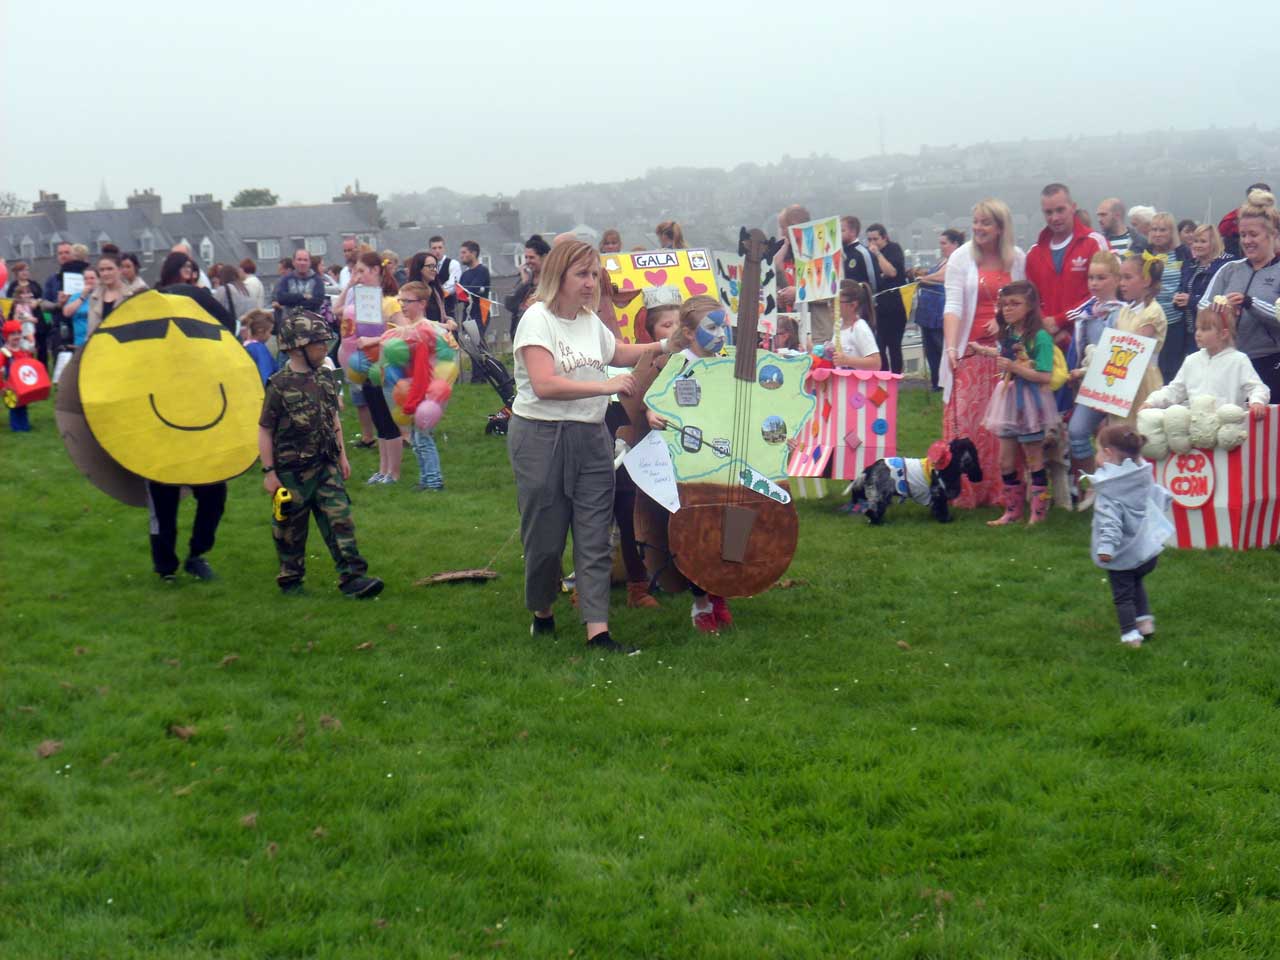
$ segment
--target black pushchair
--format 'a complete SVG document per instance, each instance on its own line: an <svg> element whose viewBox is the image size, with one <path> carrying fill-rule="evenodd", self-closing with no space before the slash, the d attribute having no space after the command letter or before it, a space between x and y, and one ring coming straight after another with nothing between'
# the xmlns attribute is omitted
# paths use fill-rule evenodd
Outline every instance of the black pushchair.
<svg viewBox="0 0 1280 960"><path fill-rule="evenodd" d="M497 392L503 404L502 408L494 414L489 415L485 430L486 435L506 436L511 409L516 396L515 380L505 366L485 347L475 321L469 318L460 323L457 337L459 344L471 359L473 366Z"/></svg>

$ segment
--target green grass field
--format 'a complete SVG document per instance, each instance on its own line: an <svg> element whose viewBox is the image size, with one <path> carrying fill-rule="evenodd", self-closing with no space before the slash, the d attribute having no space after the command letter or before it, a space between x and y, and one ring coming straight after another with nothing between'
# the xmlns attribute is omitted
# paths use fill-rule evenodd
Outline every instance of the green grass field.
<svg viewBox="0 0 1280 960"><path fill-rule="evenodd" d="M307 598L278 597L266 498L257 469L234 482L212 561L220 580L162 589L149 569L146 514L106 499L77 474L63 453L48 402L33 408L34 434L1 434L3 653L0 701L0 958L346 958L473 957L1264 958L1280 956L1280 653L1276 645L1280 553L1168 552L1149 583L1161 633L1141 651L1120 646L1105 582L1088 557L1088 517L1055 512L1043 528L988 530L989 508L941 528L913 504L895 509L882 529L833 513L834 501L800 503L801 543L789 575L802 583L734 604L738 626L716 638L692 633L685 597L664 597L661 611L615 610L614 635L645 648L638 658L588 656L566 602L555 642L528 635L514 496L503 442L481 434L496 397L488 387L459 386L441 432L447 493L415 494L412 456L398 488L351 487L360 546L388 590L370 604L343 600L313 528ZM904 393L900 449L922 452L941 423L938 401L912 390ZM484 565L496 554L500 579L483 585L412 586L430 572ZM357 482L377 466L373 454L352 452Z"/></svg>

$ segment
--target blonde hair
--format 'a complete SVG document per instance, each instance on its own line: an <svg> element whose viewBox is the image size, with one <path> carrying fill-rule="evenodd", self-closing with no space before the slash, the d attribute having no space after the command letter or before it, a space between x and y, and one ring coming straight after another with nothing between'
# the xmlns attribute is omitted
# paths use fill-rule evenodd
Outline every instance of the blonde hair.
<svg viewBox="0 0 1280 960"><path fill-rule="evenodd" d="M399 294L411 294L418 298L429 300L432 292L431 288L426 284L420 281L409 281L399 288Z"/></svg>
<svg viewBox="0 0 1280 960"><path fill-rule="evenodd" d="M1007 271L1013 267L1014 253L1013 218L1009 207L1003 201L993 198L987 198L974 205L973 212L974 217L983 214L994 220L1000 226L1000 235L998 251L1003 267ZM977 247L976 240L973 247ZM979 258L975 257L975 263Z"/></svg>
<svg viewBox="0 0 1280 960"><path fill-rule="evenodd" d="M1202 236L1207 236L1210 242L1211 260L1221 257L1225 251L1224 245L1220 233L1212 224L1198 224L1193 231L1192 238L1198 238Z"/></svg>
<svg viewBox="0 0 1280 960"><path fill-rule="evenodd" d="M599 265L599 255L594 247L580 240L570 239L554 245L543 261L534 300L546 304L550 309L559 296L564 277L574 265L582 261L590 261ZM598 308L600 287L597 283L594 299L589 305L593 311Z"/></svg>
<svg viewBox="0 0 1280 960"><path fill-rule="evenodd" d="M1196 326L1206 325L1217 329L1228 337L1234 345L1236 337L1237 316L1235 310L1218 310L1212 307L1202 308L1197 313Z"/></svg>
<svg viewBox="0 0 1280 960"><path fill-rule="evenodd" d="M1259 188L1250 191L1246 203L1239 208L1238 219L1242 220L1247 217L1262 219L1267 225L1269 231L1273 237L1280 233L1280 211L1277 211L1275 196L1270 192Z"/></svg>
<svg viewBox="0 0 1280 960"><path fill-rule="evenodd" d="M1120 260L1115 253L1107 250L1095 252L1089 263L1090 270L1094 267L1104 267L1114 277L1118 279L1120 272Z"/></svg>
<svg viewBox="0 0 1280 960"><path fill-rule="evenodd" d="M1151 219L1149 228L1158 225L1163 225L1168 227L1170 232L1169 251L1172 251L1178 245L1178 232L1176 224L1176 220L1172 213L1162 211L1157 213Z"/></svg>
<svg viewBox="0 0 1280 960"><path fill-rule="evenodd" d="M87 259L89 255L89 248L84 243L76 243L71 246L72 254L75 257L79 259Z"/></svg>

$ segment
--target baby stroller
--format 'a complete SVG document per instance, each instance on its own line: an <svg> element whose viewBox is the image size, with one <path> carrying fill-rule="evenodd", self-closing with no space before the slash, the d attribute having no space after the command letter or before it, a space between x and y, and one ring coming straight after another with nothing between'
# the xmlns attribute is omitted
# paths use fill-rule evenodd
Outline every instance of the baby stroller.
<svg viewBox="0 0 1280 960"><path fill-rule="evenodd" d="M475 321L469 318L460 323L457 337L459 344L471 359L475 370L479 371L499 395L504 407L489 416L485 429L485 435L506 436L511 410L516 394L516 383L506 367L485 347Z"/></svg>

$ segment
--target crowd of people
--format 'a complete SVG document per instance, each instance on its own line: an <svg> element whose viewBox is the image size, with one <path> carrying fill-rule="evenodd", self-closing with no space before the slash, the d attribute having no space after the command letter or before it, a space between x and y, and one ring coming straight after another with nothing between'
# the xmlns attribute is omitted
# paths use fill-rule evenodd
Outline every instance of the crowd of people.
<svg viewBox="0 0 1280 960"><path fill-rule="evenodd" d="M1154 567L1154 553L1144 548L1133 568L1118 561L1132 526L1114 521L1134 504L1117 504L1115 475L1137 456L1136 413L1206 393L1261 414L1280 386L1280 215L1268 184L1253 184L1242 205L1217 225L1177 219L1169 213L1106 198L1096 209L1097 228L1063 183L1051 183L1039 196L1045 226L1027 252L1015 245L1010 207L993 197L974 206L970 236L954 228L942 231L937 263L913 271L883 224L840 218L845 273L835 302L810 304L807 344L794 323L781 323L766 343L781 352L826 349L835 366L900 373L907 315L900 287L915 282L914 321L919 325L932 388L943 394L942 440L971 439L986 470L982 482L965 481L955 507L1001 506L994 527L1017 524L1030 502L1030 525L1041 524L1054 501L1097 508L1095 560L1110 571L1125 642L1138 643L1154 629L1141 581ZM526 559L526 597L535 634L554 629L552 608L568 531L572 528L580 609L590 645L622 651L608 629L609 535L617 505L608 397L636 392L633 375L608 371L684 349L688 360L703 355L689 340L717 303L650 330L651 343L624 343L614 313L611 282L599 254L621 250L620 234L610 229L596 248L571 235L526 240L518 285L504 303L511 315L516 389L509 439ZM326 266L302 248L282 262L270 293L252 261L213 264L206 274L184 244L174 247L161 266L157 289L190 295L245 343L276 405L284 380L314 374L321 322L331 333L329 367L340 352L373 349L381 339L356 336L355 288L377 287L386 329L430 326L448 337L467 319L484 339L492 281L475 242L464 242L454 260L438 236L403 264L397 254L344 242L342 265ZM92 258L83 246L64 244L57 248L58 270L41 285L24 262L13 266L6 341L46 361L79 346L124 301L145 288L135 256L109 248ZM378 450L379 464L368 485L396 484L406 446L418 460L419 490L443 489L443 471L431 431L403 425L391 416L389 387L350 384L361 432L356 445ZM1157 346L1128 417L1106 416L1074 400L1089 354L1108 328L1152 338ZM779 308L786 314L795 304L795 264L787 227L813 219L804 207L792 204L777 215L782 244L774 260ZM152 489L156 571L171 577L176 567L176 493ZM225 498L225 484L197 495L199 511L187 571L212 576L205 559ZM728 618L726 605L695 589L694 623L714 630ZM661 246L678 249L685 245L681 224L666 220L655 229ZM370 585L353 540L346 555L343 577ZM282 549L282 587L300 582L296 553ZM1069 464L1067 489L1051 489L1050 466ZM282 339L285 324L298 316L313 326ZM337 399L323 391L317 402L326 422ZM324 474L330 488L344 481L350 465L340 453L341 477ZM631 605L650 605L638 588Z"/></svg>
<svg viewBox="0 0 1280 960"><path fill-rule="evenodd" d="M1023 509L1022 470L1010 469L1010 440L1020 447L1012 461L1028 468L1033 496L1048 504L1041 454L1070 462L1074 479L1094 468L1095 435L1106 419L1091 408L1074 403L1074 392L1083 376L1085 354L1109 327L1154 338L1158 348L1127 419L1130 426L1151 394L1176 380L1191 356L1201 365L1205 349L1201 326L1230 342L1223 349L1244 355L1271 396L1280 388L1280 326L1275 303L1280 294L1280 214L1267 184L1252 184L1244 204L1218 226L1176 220L1172 214L1135 206L1126 225L1120 200L1106 199L1097 210L1101 231L1095 231L1063 183L1046 185L1040 198L1046 225L1027 253L1014 245L1010 209L999 200L986 199L974 207L971 240L951 230L940 238L940 263L919 276L916 312L927 346L940 319L942 354L925 351L944 397L943 438L971 437L985 463L1001 463L1001 472L977 484L966 483L960 506L1003 505L1007 514L996 523L1007 523ZM1060 351L1070 372L1069 383L1050 397L1055 411L1048 411L1046 374L1053 370L1054 350ZM1011 382L1020 424L1004 419ZM1093 501L1073 485L1069 493L1083 509ZM1222 395L1220 401L1247 404L1249 396ZM1228 241L1240 247L1237 259L1225 252ZM1030 307L1028 317L1014 321L1008 316ZM1033 523L1043 515L1033 507Z"/></svg>

